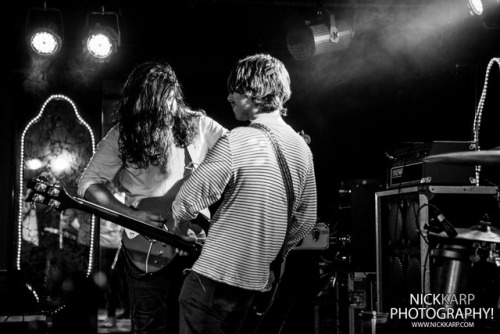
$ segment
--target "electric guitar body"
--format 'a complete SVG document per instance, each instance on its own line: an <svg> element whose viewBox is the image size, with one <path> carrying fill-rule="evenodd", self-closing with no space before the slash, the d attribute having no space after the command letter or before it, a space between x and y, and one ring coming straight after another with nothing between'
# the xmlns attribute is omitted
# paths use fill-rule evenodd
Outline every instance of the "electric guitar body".
<svg viewBox="0 0 500 334"><path fill-rule="evenodd" d="M176 255L175 250L170 244L153 239L145 235L142 235L125 230L122 235L122 244L128 252L129 257L138 268L146 272L155 272L163 268L171 262ZM143 211L149 211L157 215L161 215L166 221L163 228L167 231L172 231L174 227L174 222L171 208L174 200L182 185L191 174L187 174L173 185L165 195L161 196L145 198L140 201L136 209ZM198 218L192 223L197 224L203 224L207 228L209 218L200 213ZM202 228L196 228L192 226L197 232Z"/></svg>
<svg viewBox="0 0 500 334"><path fill-rule="evenodd" d="M137 266L145 271L152 272L159 270L167 265L174 257L176 248L188 252L195 258L201 252L202 244L195 242L188 242L171 232L173 225L171 210L171 205L175 197L174 189L164 196L148 198L142 201L137 209L150 211L166 218L166 223L164 228L155 227L144 222L77 197L71 195L62 187L56 184L49 184L45 178L29 179L27 184L28 192L26 196L26 201L44 204L59 211L69 208L79 209L115 223L137 233L136 237L130 238L123 232L123 243ZM193 222L204 227L210 226L209 219L200 213ZM179 180L178 188L182 185L183 180Z"/></svg>

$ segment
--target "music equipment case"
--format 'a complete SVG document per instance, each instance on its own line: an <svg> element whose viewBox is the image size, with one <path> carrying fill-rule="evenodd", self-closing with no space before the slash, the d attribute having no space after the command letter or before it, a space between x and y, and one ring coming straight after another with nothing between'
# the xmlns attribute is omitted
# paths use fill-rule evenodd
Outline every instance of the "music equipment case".
<svg viewBox="0 0 500 334"><path fill-rule="evenodd" d="M349 334L359 334L363 333L366 326L366 321L364 321L365 316L363 315L375 310L375 289L376 275L372 272L350 272L348 276L348 287L349 309Z"/></svg>

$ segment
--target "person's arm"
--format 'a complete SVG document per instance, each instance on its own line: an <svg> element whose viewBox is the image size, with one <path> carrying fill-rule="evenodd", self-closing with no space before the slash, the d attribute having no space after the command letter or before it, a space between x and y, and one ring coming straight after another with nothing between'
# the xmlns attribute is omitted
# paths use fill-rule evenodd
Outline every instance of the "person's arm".
<svg viewBox="0 0 500 334"><path fill-rule="evenodd" d="M120 155L118 145L118 130L114 126L98 144L96 150L78 181L78 195L83 198L85 198L87 189L94 184L103 184L111 183L122 167L123 164Z"/></svg>
<svg viewBox="0 0 500 334"><path fill-rule="evenodd" d="M90 185L85 192L84 198L89 201L97 204L122 214L142 221L157 227L162 227L165 222L165 218L160 215L153 214L153 212L137 210L127 206L118 200L104 184L98 184L100 183Z"/></svg>
<svg viewBox="0 0 500 334"><path fill-rule="evenodd" d="M172 205L172 212L175 223L173 232L189 240L187 232L189 227L189 221L195 218L201 210L208 207L219 199L230 180L232 175L232 169L231 154L228 136L220 138L220 139L208 153L205 159L184 184L179 191Z"/></svg>
<svg viewBox="0 0 500 334"><path fill-rule="evenodd" d="M317 203L316 182L312 157L309 158L311 159L303 190L299 202L300 203L294 214L293 221L290 232L290 238L288 242L287 248L290 249L306 236L314 226L317 220Z"/></svg>
<svg viewBox="0 0 500 334"><path fill-rule="evenodd" d="M111 182L119 172L123 165L118 148L118 130L113 127L108 133L99 143L95 152L80 179L78 183L78 195L92 202L120 213L140 220L155 226L161 226L164 221L162 217L155 215L150 212L135 210L117 200L107 187L106 184Z"/></svg>

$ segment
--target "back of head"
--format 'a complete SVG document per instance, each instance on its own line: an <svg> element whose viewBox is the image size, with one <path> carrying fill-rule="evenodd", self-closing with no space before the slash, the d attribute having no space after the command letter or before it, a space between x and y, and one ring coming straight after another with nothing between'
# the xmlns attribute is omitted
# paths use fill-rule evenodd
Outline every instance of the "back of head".
<svg viewBox="0 0 500 334"><path fill-rule="evenodd" d="M124 163L130 163L146 169L150 164L159 166L165 171L169 148L173 145L186 146L196 134L195 126L191 114L187 113L181 86L171 66L165 62L157 61L149 61L135 67L129 76L122 90L121 96L115 107L114 123L118 125L120 136L119 149Z"/></svg>
<svg viewBox="0 0 500 334"><path fill-rule="evenodd" d="M119 123L127 123L128 119L133 118L135 121L145 125L152 122L159 125L157 127L163 127L169 122L172 117L172 111L166 101L172 93L180 106L184 105L182 90L176 75L170 65L165 62L152 61L143 63L135 67L129 76L122 90L121 97L115 109L115 121Z"/></svg>
<svg viewBox="0 0 500 334"><path fill-rule="evenodd" d="M237 93L248 96L259 108L263 112L271 112L277 109L281 111L282 115L286 115L286 109L284 105L291 96L290 79L288 72L281 61L267 54L257 54L255 55L246 57L238 62L230 73L227 84L228 89L230 93Z"/></svg>

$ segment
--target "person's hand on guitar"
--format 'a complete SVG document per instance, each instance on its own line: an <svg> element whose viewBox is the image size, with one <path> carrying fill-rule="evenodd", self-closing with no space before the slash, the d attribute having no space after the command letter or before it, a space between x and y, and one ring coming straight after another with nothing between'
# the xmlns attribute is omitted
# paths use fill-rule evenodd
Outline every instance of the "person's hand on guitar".
<svg viewBox="0 0 500 334"><path fill-rule="evenodd" d="M201 228L197 235L197 233L194 230L190 228L191 223L180 223L179 221L175 221L174 226L173 232L178 235L184 240L190 242L204 242L206 238L205 232ZM176 248L176 253L182 256L188 255L189 253Z"/></svg>
<svg viewBox="0 0 500 334"><path fill-rule="evenodd" d="M133 217L134 218L144 222L150 225L160 228L162 228L166 222L166 220L162 215L158 215L151 212L149 211L135 210L131 213Z"/></svg>

